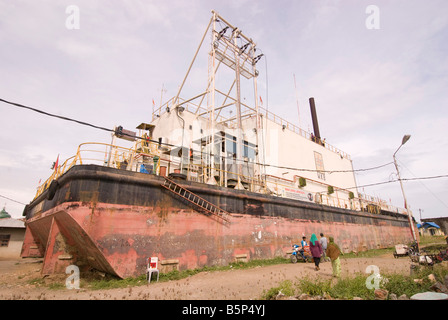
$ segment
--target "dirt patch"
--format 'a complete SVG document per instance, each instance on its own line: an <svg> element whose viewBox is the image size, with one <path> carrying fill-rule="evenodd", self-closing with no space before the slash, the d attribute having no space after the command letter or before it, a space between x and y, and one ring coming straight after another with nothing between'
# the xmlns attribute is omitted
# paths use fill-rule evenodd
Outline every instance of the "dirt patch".
<svg viewBox="0 0 448 320"><path fill-rule="evenodd" d="M41 273L42 259L25 259L14 261L0 261L0 300L14 299L35 300L93 300L98 299L105 300L161 300L242 300L260 299L264 291L276 286L282 281L287 280L296 281L301 278L316 279L332 279L331 262L320 263L320 271L314 271L314 263L283 264L240 270L235 270L203 272L184 279L165 282L158 282L154 280L149 284L121 289L93 290L82 289L78 290L74 289L70 290L65 288L65 281L68 275L56 275L48 277L42 277ZM397 259L388 254L380 257L341 259L342 276L351 275L358 272L365 273L368 265L376 265L383 274L392 273L409 274L411 261L405 257ZM50 284L57 289L49 288ZM42 288L42 283L46 284Z"/></svg>

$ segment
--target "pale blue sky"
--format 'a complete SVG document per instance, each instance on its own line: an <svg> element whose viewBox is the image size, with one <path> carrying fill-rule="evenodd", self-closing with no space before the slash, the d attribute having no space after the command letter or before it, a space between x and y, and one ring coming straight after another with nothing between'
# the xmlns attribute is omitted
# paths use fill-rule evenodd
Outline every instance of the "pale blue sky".
<svg viewBox="0 0 448 320"><path fill-rule="evenodd" d="M331 144L351 154L355 170L391 162L404 134L412 134L411 139L397 154L404 179L448 174L448 115L447 111L448 63L448 3L444 1L370 1L356 0L334 1L117 1L62 1L0 0L0 98L42 109L49 112L110 128L120 124L132 130L138 123L150 120L153 99L159 103L162 84L167 91L165 97L175 96L214 9L254 40L267 58L259 62L259 94L268 104L269 110L298 125L296 93L299 98L301 126L306 130L312 130L308 98L315 97L321 135ZM108 133L15 108L2 103L0 107L2 134L0 138L0 194L27 204L34 197L38 181L51 175L50 166L59 153L62 160L75 154L78 144L87 141L111 142ZM448 216L448 178L404 182L404 186L410 207L417 219L422 208L424 217ZM395 182L364 189L365 193L389 200L398 207L404 205L399 183ZM382 169L356 175L358 185L387 181L395 176L395 168L391 165ZM380 29L366 29L366 6L375 4L380 10ZM80 11L80 30L66 29L68 5L77 5ZM207 56L202 56L193 76L202 91L207 77ZM24 206L0 197L0 203L15 217L20 217ZM294 87L294 74L297 82L297 92Z"/></svg>

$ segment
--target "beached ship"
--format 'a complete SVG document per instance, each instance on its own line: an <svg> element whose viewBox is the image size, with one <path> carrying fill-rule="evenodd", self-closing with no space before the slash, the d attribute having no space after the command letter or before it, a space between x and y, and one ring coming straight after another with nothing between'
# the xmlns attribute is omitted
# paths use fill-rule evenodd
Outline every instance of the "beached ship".
<svg viewBox="0 0 448 320"><path fill-rule="evenodd" d="M44 257L43 274L63 273L68 265L78 265L82 270L95 269L121 277L144 275L148 257L159 257L161 271L201 267L207 265L224 265L232 262L286 256L302 236L321 233L332 235L346 252L393 246L397 243L406 243L412 240L408 215L404 209L397 208L381 200L358 193L352 162L349 155L326 142L320 136L314 99L309 98L314 132L308 132L265 109L257 91L258 61L263 58L254 41L212 10L212 16L193 60L176 96L153 110L152 118L138 125L134 131L117 126L112 131L112 143L82 143L74 156L57 165L52 176L40 186L35 198L25 207L26 233L21 257ZM188 99L181 99L181 93L207 34L211 39L208 55L208 81L204 91ZM254 99L241 99L241 91L249 86ZM117 141L130 143L128 147L120 146Z"/></svg>

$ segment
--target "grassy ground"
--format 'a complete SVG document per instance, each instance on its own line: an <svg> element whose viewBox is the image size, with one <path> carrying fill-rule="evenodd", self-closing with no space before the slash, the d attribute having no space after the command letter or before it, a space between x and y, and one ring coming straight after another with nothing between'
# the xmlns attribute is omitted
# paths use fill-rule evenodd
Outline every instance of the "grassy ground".
<svg viewBox="0 0 448 320"><path fill-rule="evenodd" d="M312 295L321 295L326 292L332 296L350 299L355 296L357 296L368 299L373 293L365 288L366 275L358 275L350 279L340 279L336 284L323 280L313 283L307 280L302 280L296 283L288 282L284 282L278 287L268 290L262 298L269 299L276 295L280 290L287 295L296 295L300 292ZM289 259L277 257L279 258L264 260L255 260L245 263L233 263L227 266L205 267L191 270L177 271L160 274L159 279L160 282L183 279L201 272L214 271L220 271L234 269L244 269L270 265L290 263ZM96 290L133 287L147 284L145 275L134 278L121 279L106 275L100 278L86 275L81 276L81 288ZM407 279L397 275L388 275L389 282L388 283L389 288L393 289L395 294L410 293L423 288L416 285L412 279ZM343 259L347 259L363 257L365 258L378 256L388 254L392 255L395 248L387 248L385 249L378 249L355 253L348 253L344 254ZM440 248L446 247L443 237L429 237L421 239L420 245L430 249L429 251L436 251ZM64 285L60 284L50 286L50 289L64 289ZM29 283L39 285L42 279L35 279ZM445 271L441 270L439 277L444 277ZM401 283L407 283L412 282L405 285Z"/></svg>
<svg viewBox="0 0 448 320"><path fill-rule="evenodd" d="M324 280L320 279L313 281L305 279L298 280L297 282L287 281L282 282L279 286L266 291L261 298L269 300L275 298L280 292L287 296L297 296L301 294L307 294L311 296L323 296L328 295L335 299L341 299L350 300L357 297L367 300L375 299L374 290L367 288L366 283L368 275L364 274L355 274L350 277L337 279ZM387 290L390 293L394 293L398 297L404 294L409 297L417 293L429 291L433 284L427 276L433 274L438 282L444 283L445 279L448 275L448 269L446 265L437 264L431 267L423 266L418 266L413 275L385 274L381 276L386 280L380 281L380 288ZM439 237L421 237L419 246L429 253L438 253L440 250L448 248L443 236ZM356 257L373 257L385 254L393 254L395 248L388 248L386 249L370 250L365 252L344 254L343 258L348 259Z"/></svg>
<svg viewBox="0 0 448 320"><path fill-rule="evenodd" d="M314 281L303 279L293 282L288 280L283 282L278 286L265 291L261 298L268 300L275 298L280 292L287 296L298 296L302 294L307 294L310 296L319 296L324 297L328 295L334 299L352 300L355 296L367 300L371 300L375 298L374 291L366 286L366 282L368 275L362 274L357 274L346 278L324 280L320 279ZM437 280L443 283L445 278L448 274L448 267L440 265L436 265L432 268L424 267L419 268L412 276L408 276L396 274L383 274L382 276L385 280L380 282L380 288L386 290L390 293L394 293L398 297L404 294L409 297L417 293L429 291L432 284L434 283L429 280L428 275L433 274ZM418 279L422 281L415 282L414 279Z"/></svg>
<svg viewBox="0 0 448 320"><path fill-rule="evenodd" d="M205 267L194 269L179 271L175 270L168 273L161 273L159 277L159 282L183 279L201 272L217 271L221 271L233 269L245 269L263 266L286 263L290 263L289 259L282 258L278 257L278 258L263 260L255 260L245 263L233 263L227 266L221 266ZM83 276L81 282L81 287L96 290L118 288L124 288L134 286L147 285L146 275L134 278L133 277L124 279L117 278L106 275L103 279L98 280Z"/></svg>

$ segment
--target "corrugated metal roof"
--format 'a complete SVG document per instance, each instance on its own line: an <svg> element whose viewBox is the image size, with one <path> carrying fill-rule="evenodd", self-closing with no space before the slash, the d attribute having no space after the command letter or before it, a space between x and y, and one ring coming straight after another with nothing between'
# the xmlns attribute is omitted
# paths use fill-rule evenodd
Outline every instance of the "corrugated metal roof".
<svg viewBox="0 0 448 320"><path fill-rule="evenodd" d="M439 227L436 223L432 222L423 222L422 226L421 224L418 224L417 226L418 228L422 227L426 229L430 227L432 227L440 229L440 225Z"/></svg>
<svg viewBox="0 0 448 320"><path fill-rule="evenodd" d="M3 218L5 219L0 219L0 227L9 228L25 228L25 224L23 221L12 218Z"/></svg>

